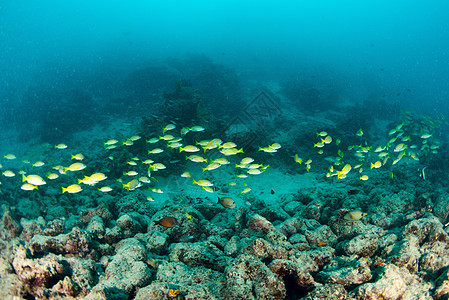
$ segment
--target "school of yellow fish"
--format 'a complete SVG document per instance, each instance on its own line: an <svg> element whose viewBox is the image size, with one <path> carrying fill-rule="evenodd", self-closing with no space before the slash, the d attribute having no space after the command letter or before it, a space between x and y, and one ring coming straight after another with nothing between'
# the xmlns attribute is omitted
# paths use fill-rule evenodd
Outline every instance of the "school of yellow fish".
<svg viewBox="0 0 449 300"><path fill-rule="evenodd" d="M123 175L119 178L109 178L106 174L99 172L85 174L86 166L83 162L85 156L81 153L70 153L70 148L67 144L61 143L54 146L55 151L67 151L67 158L63 164L52 165L41 160L32 163L26 159L22 160L22 169L16 172L21 175L21 190L32 191L47 184L46 180L56 182L60 176L71 175L72 184L60 186L61 192L73 194L94 186L97 191L103 193L111 192L115 188L102 183L107 179L120 181L123 190L132 191L144 186L153 193L164 193L162 189L156 186L158 181L154 175L161 170L166 169L165 162L158 162L158 154L168 151L185 154L185 159L194 163L189 165L189 169L178 176L190 179L192 184L210 193L214 193L218 189L209 175L219 168L232 168L236 180L226 183L232 188L241 195L252 191L245 181L248 176L257 176L267 171L269 165L258 163L251 157L245 155L244 150L231 141L225 142L218 138L198 141L193 144L185 144L185 136L205 131L203 126L182 127L178 132L175 124L171 123L165 126L158 137L150 137L146 142L148 147L147 156L130 158L124 167ZM354 170L358 171L357 177L363 181L368 180L371 173L385 168L393 178L394 166L400 163L408 163L412 161L419 161L420 157L439 153L439 141L434 137L434 133L441 125L441 121L425 116L417 116L409 112L404 112L401 123L389 131L387 138L376 145L369 145L361 128L355 134L360 140L359 144L350 146L345 149L341 148L341 140L332 138L326 131L318 132L313 147L318 149L318 155L332 156L333 160L325 176L329 178L344 179ZM109 159L114 159L114 152L121 147L131 147L143 137L134 135L121 142L115 138L104 142L104 150L108 151ZM293 160L300 165L304 165L308 173L312 167L312 159L303 159L296 153ZM282 147L279 143L259 147L259 152L276 153ZM17 177L13 170L4 170L1 175L8 178ZM3 156L3 160L17 160L16 155L10 153ZM336 153L327 152L327 147L334 143L337 149ZM193 179L192 174L202 174ZM148 201L153 201L153 197L148 196ZM218 200L224 206L226 201ZM235 203L226 205L235 207Z"/></svg>

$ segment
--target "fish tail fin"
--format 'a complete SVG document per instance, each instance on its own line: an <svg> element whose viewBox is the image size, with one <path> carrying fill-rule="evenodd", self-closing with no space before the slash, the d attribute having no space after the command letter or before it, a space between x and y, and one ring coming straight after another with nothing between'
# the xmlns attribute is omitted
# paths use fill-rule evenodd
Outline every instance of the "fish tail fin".
<svg viewBox="0 0 449 300"><path fill-rule="evenodd" d="M25 182L27 178L23 173L22 176L22 182Z"/></svg>
<svg viewBox="0 0 449 300"><path fill-rule="evenodd" d="M62 187L62 193L64 194L67 190L67 188Z"/></svg>

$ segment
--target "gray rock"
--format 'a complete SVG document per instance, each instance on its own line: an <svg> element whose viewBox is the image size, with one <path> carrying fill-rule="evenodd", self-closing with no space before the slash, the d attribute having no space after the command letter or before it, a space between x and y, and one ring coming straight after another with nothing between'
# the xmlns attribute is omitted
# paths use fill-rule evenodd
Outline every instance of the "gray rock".
<svg viewBox="0 0 449 300"><path fill-rule="evenodd" d="M370 270L370 263L368 259L364 258L360 258L355 255L349 257L335 257L324 267L322 271L319 272L317 276L317 280L324 284L339 284L345 286L358 285L371 280L372 276Z"/></svg>

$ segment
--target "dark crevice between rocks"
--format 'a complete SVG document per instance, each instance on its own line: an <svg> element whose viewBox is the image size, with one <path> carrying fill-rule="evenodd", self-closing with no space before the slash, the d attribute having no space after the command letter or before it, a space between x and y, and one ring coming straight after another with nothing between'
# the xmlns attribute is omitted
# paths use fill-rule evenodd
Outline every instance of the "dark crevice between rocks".
<svg viewBox="0 0 449 300"><path fill-rule="evenodd" d="M301 287L298 285L298 281L297 277L292 274L287 274L283 277L284 285L285 283L286 293L285 300L296 300L306 296L314 288L307 288Z"/></svg>

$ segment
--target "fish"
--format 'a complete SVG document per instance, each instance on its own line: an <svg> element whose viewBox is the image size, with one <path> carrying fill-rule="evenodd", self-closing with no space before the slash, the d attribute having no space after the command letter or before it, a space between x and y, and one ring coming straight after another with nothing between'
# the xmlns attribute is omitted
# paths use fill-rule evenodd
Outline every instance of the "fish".
<svg viewBox="0 0 449 300"><path fill-rule="evenodd" d="M371 163L371 169L376 168L376 169L381 167L382 166L382 162L380 161L376 161L375 163Z"/></svg>
<svg viewBox="0 0 449 300"><path fill-rule="evenodd" d="M163 170L161 169L166 169L166 166L164 164L160 163L155 163L151 165L150 165L149 169L153 170L154 171Z"/></svg>
<svg viewBox="0 0 449 300"><path fill-rule="evenodd" d="M188 172L185 172L181 174L181 177L186 178L190 178L191 176L192 175Z"/></svg>
<svg viewBox="0 0 449 300"><path fill-rule="evenodd" d="M133 135L135 136L131 136L128 140L135 142L136 141L142 138L138 135Z"/></svg>
<svg viewBox="0 0 449 300"><path fill-rule="evenodd" d="M234 148L238 146L233 142L227 142L219 146L219 149L224 148Z"/></svg>
<svg viewBox="0 0 449 300"><path fill-rule="evenodd" d="M64 170L65 172L70 171L75 172L73 171L78 171L82 170L86 168L86 165L82 164L84 163L74 163L72 164L68 167L64 167Z"/></svg>
<svg viewBox="0 0 449 300"><path fill-rule="evenodd" d="M329 134L325 131L322 131L317 133L317 137L324 137L328 135Z"/></svg>
<svg viewBox="0 0 449 300"><path fill-rule="evenodd" d="M202 169L203 171L214 170L220 167L221 165L218 163L210 163L209 165Z"/></svg>
<svg viewBox="0 0 449 300"><path fill-rule="evenodd" d="M44 165L45 165L45 163L41 161L38 161L33 164L31 165L34 167L40 167Z"/></svg>
<svg viewBox="0 0 449 300"><path fill-rule="evenodd" d="M401 143L399 144L395 147L394 152L400 152L405 150L406 148L407 150L407 146L405 144Z"/></svg>
<svg viewBox="0 0 449 300"><path fill-rule="evenodd" d="M423 139L427 139L433 136L432 135L432 134L427 133L423 133L420 137Z"/></svg>
<svg viewBox="0 0 449 300"><path fill-rule="evenodd" d="M113 139L111 139L109 140L105 142L104 141L104 146L109 146L114 145L119 142L117 141L119 140Z"/></svg>
<svg viewBox="0 0 449 300"><path fill-rule="evenodd" d="M15 173L10 170L7 170L1 173L6 177L14 177L15 175Z"/></svg>
<svg viewBox="0 0 449 300"><path fill-rule="evenodd" d="M202 186L202 189L210 193L214 193L215 192L214 188L213 188L209 186Z"/></svg>
<svg viewBox="0 0 449 300"><path fill-rule="evenodd" d="M210 141L204 146L203 147L204 152L206 152L206 150L209 150L214 149L218 147L222 144L222 140L216 138ZM223 148L226 149L232 149L232 147L230 148Z"/></svg>
<svg viewBox="0 0 449 300"><path fill-rule="evenodd" d="M59 176L58 174L54 173L49 173L48 175L47 173L47 178L51 180L57 179Z"/></svg>
<svg viewBox="0 0 449 300"><path fill-rule="evenodd" d="M366 175L362 175L360 178L360 180L361 180L365 181L369 179L368 175L364 174Z"/></svg>
<svg viewBox="0 0 449 300"><path fill-rule="evenodd" d="M262 151L268 153L273 153L278 152L276 151L278 150L267 147L259 147L259 149L257 150Z"/></svg>
<svg viewBox="0 0 449 300"><path fill-rule="evenodd" d="M136 161L132 160L131 161L127 161L127 164L134 166L138 165L137 164Z"/></svg>
<svg viewBox="0 0 449 300"><path fill-rule="evenodd" d="M22 182L26 182L25 181L33 185L37 185L35 186L41 185L45 185L46 183L43 179L43 178L38 175L32 174L31 174L27 176L24 174L22 174Z"/></svg>
<svg viewBox="0 0 449 300"><path fill-rule="evenodd" d="M167 125L163 128L163 133L164 135L166 131L168 131L172 130L176 128L176 125L175 125L171 123Z"/></svg>
<svg viewBox="0 0 449 300"><path fill-rule="evenodd" d="M98 188L98 191L100 191L104 193L105 193L109 192L113 190L111 187L107 186L102 186L104 187Z"/></svg>
<svg viewBox="0 0 449 300"><path fill-rule="evenodd" d="M55 145L54 148L59 149L65 149L69 147L65 144L63 143L62 143Z"/></svg>
<svg viewBox="0 0 449 300"><path fill-rule="evenodd" d="M182 151L193 153L191 152L197 152L201 150L197 147L193 145L188 145L184 147L180 147L179 150L179 152L183 152Z"/></svg>
<svg viewBox="0 0 449 300"><path fill-rule="evenodd" d="M155 148L153 149L148 151L148 154L158 154L163 152L164 150L160 148Z"/></svg>
<svg viewBox="0 0 449 300"><path fill-rule="evenodd" d="M154 161L150 159L148 159L141 162L144 164L150 164L154 163Z"/></svg>
<svg viewBox="0 0 449 300"><path fill-rule="evenodd" d="M195 238L195 236L191 235L184 235L178 238L178 242L186 243L188 242L192 242Z"/></svg>
<svg viewBox="0 0 449 300"><path fill-rule="evenodd" d="M362 129L360 128L356 133L357 136L362 137L364 133Z"/></svg>
<svg viewBox="0 0 449 300"><path fill-rule="evenodd" d="M196 181L195 182L194 178L192 184L196 184L203 187L209 186L209 187L213 186L212 182L208 181L210 180L203 179Z"/></svg>
<svg viewBox="0 0 449 300"><path fill-rule="evenodd" d="M243 153L243 148L239 149L233 148L230 148L226 149L221 149L220 152L225 155L227 156L231 155L235 155L239 153Z"/></svg>
<svg viewBox="0 0 449 300"><path fill-rule="evenodd" d="M72 159L78 160L80 161L84 159L84 155L81 153L77 153L79 154L71 155L71 159L74 160Z"/></svg>
<svg viewBox="0 0 449 300"><path fill-rule="evenodd" d="M303 159L299 158L298 154L295 154L294 158L295 162L300 163L298 164L302 164L302 160Z"/></svg>
<svg viewBox="0 0 449 300"><path fill-rule="evenodd" d="M135 143L131 140L129 139L127 140L123 142L122 141L122 145L129 146L131 146Z"/></svg>
<svg viewBox="0 0 449 300"><path fill-rule="evenodd" d="M180 132L182 136L186 135L190 130L189 128L185 127L183 127Z"/></svg>
<svg viewBox="0 0 449 300"><path fill-rule="evenodd" d="M140 178L139 176L139 181L145 183L151 183L151 182L150 178L149 178L145 176L141 176Z"/></svg>
<svg viewBox="0 0 449 300"><path fill-rule="evenodd" d="M325 139L321 139L321 142L325 144L330 144L332 141L332 137L330 136L326 136Z"/></svg>
<svg viewBox="0 0 449 300"><path fill-rule="evenodd" d="M118 146L116 145L110 145L104 148L107 150L109 150L114 149Z"/></svg>
<svg viewBox="0 0 449 300"><path fill-rule="evenodd" d="M77 193L82 191L81 185L80 187L78 184L73 184L67 187L66 188L62 187L62 193L64 194L65 192L72 193Z"/></svg>
<svg viewBox="0 0 449 300"><path fill-rule="evenodd" d="M123 189L127 189L129 191L136 190L134 189L138 188L140 183L139 180L135 179L134 179L129 182L125 184L121 184L123 185Z"/></svg>
<svg viewBox="0 0 449 300"><path fill-rule="evenodd" d="M344 220L351 221L357 221L361 219L368 214L358 210L354 210L356 211L351 211L347 213L344 217Z"/></svg>
<svg viewBox="0 0 449 300"><path fill-rule="evenodd" d="M178 142L172 142L170 141L167 145L168 148L174 149L179 148L183 146L183 144Z"/></svg>
<svg viewBox="0 0 449 300"><path fill-rule="evenodd" d="M16 159L16 156L15 155L10 153L11 154L7 154L3 156L5 159L12 160Z"/></svg>
<svg viewBox="0 0 449 300"><path fill-rule="evenodd" d="M250 157L246 157L242 159L240 163L242 165L250 164L250 163L254 162L254 159Z"/></svg>
<svg viewBox="0 0 449 300"><path fill-rule="evenodd" d="M152 192L162 194L163 192L163 190L159 188L151 188L151 190Z"/></svg>
<svg viewBox="0 0 449 300"><path fill-rule="evenodd" d="M24 183L21 187L22 190L29 191L36 189L38 189L38 187L34 185L28 183Z"/></svg>
<svg viewBox="0 0 449 300"><path fill-rule="evenodd" d="M206 162L207 164L207 159L197 155L189 155L191 156L186 156L186 159L190 160L194 162L200 163L201 162Z"/></svg>
<svg viewBox="0 0 449 300"><path fill-rule="evenodd" d="M247 172L248 174L253 175L258 175L262 173L263 172L259 169L249 169Z"/></svg>
<svg viewBox="0 0 449 300"><path fill-rule="evenodd" d="M169 134L163 136L159 136L159 140L162 140L169 141L174 139L174 136L172 135L167 135Z"/></svg>
<svg viewBox="0 0 449 300"><path fill-rule="evenodd" d="M213 159L212 163L217 163L221 165L231 164L230 163L226 158L218 158L214 160Z"/></svg>
<svg viewBox="0 0 449 300"><path fill-rule="evenodd" d="M146 141L146 143L151 143L152 144L156 143L161 139L159 139L155 137L152 138Z"/></svg>
<svg viewBox="0 0 449 300"><path fill-rule="evenodd" d="M176 218L172 217L165 217L161 219L153 222L155 222L155 224L160 225L167 228L171 228L175 226L178 222Z"/></svg>
<svg viewBox="0 0 449 300"><path fill-rule="evenodd" d="M323 140L322 140L319 142L314 144L314 148L315 147L321 148L324 147L325 144Z"/></svg>
<svg viewBox="0 0 449 300"><path fill-rule="evenodd" d="M252 189L248 187L246 188L241 191L240 190L240 194L244 194L250 192L251 190Z"/></svg>
<svg viewBox="0 0 449 300"><path fill-rule="evenodd" d="M228 197L221 197L223 198L218 197L218 201L217 204L219 204L226 208L231 209L235 208L236 207L236 203L235 202L232 198Z"/></svg>
<svg viewBox="0 0 449 300"><path fill-rule="evenodd" d="M196 132L201 132L205 130L205 128L201 126L197 125L195 126L194 126L190 128L189 127L189 131Z"/></svg>

